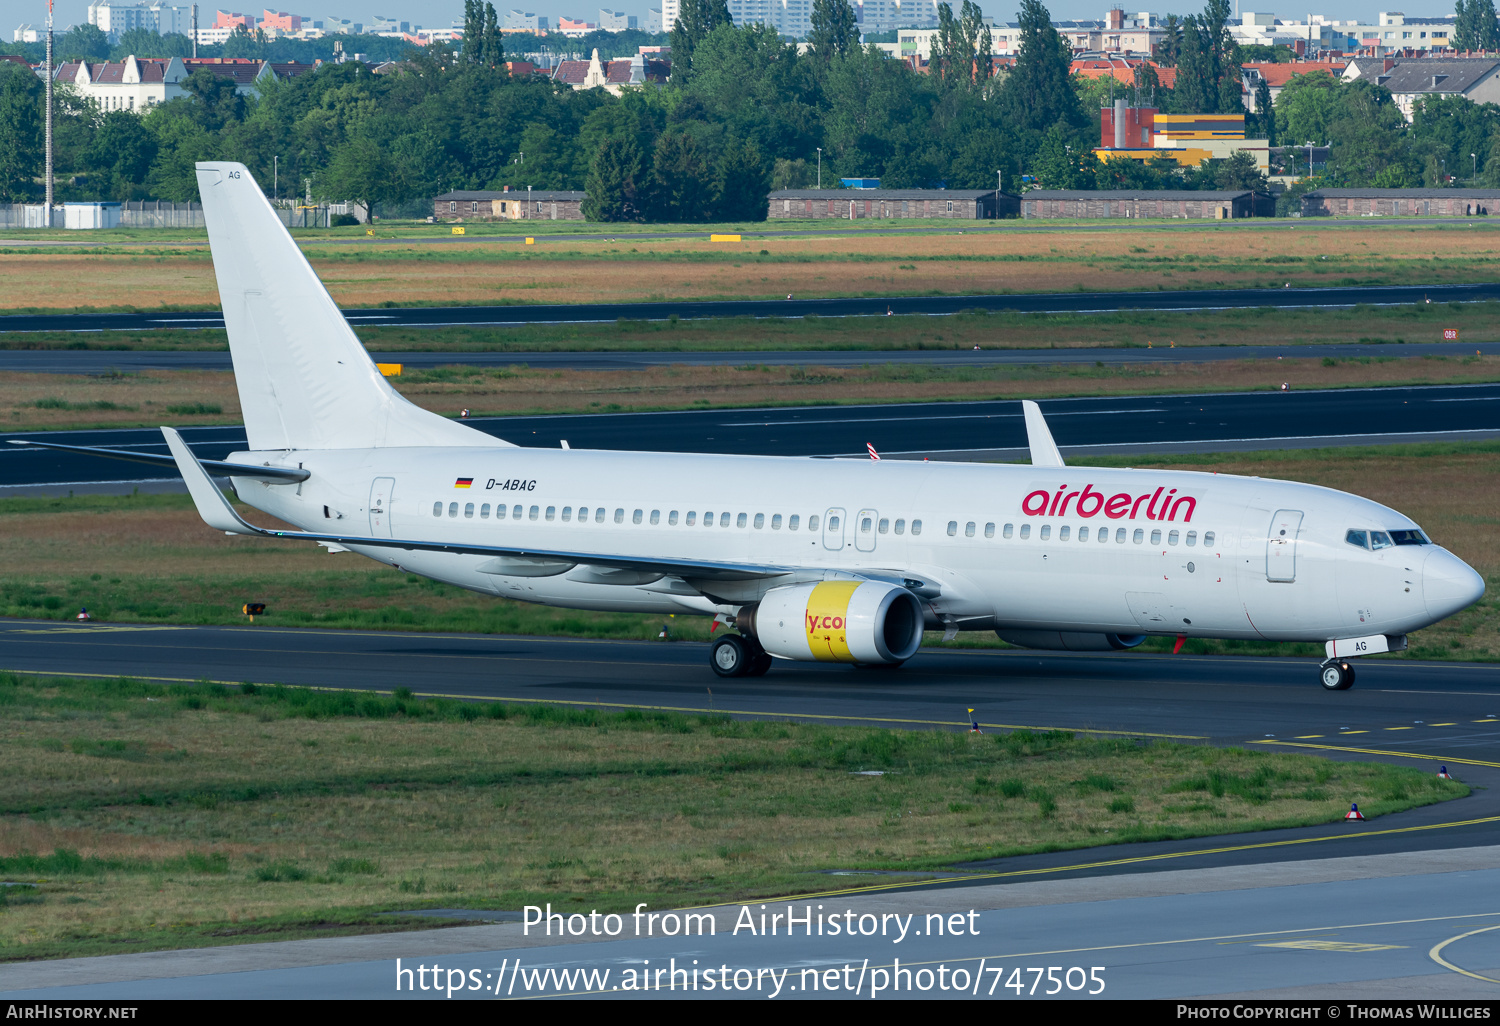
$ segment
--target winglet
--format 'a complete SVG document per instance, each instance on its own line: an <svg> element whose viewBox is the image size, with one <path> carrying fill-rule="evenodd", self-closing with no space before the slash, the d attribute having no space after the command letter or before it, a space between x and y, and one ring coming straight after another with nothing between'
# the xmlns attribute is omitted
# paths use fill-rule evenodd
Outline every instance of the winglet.
<svg viewBox="0 0 1500 1026"><path fill-rule="evenodd" d="M1037 403L1029 400L1022 400L1032 466L1064 467L1065 463Z"/></svg>
<svg viewBox="0 0 1500 1026"><path fill-rule="evenodd" d="M181 438L176 430L163 426L162 431L169 449L193 499L201 518L211 527L233 534L261 534L238 515Z"/></svg>

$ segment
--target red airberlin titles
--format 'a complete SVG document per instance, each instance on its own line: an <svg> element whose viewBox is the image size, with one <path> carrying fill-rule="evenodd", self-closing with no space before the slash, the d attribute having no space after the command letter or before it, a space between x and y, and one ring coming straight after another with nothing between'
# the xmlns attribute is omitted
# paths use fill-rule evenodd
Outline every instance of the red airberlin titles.
<svg viewBox="0 0 1500 1026"><path fill-rule="evenodd" d="M1045 489L1034 490L1023 499L1021 510L1027 516L1067 516L1070 503L1076 498L1077 502L1073 505L1074 515L1084 519L1092 518L1102 512L1109 519L1138 519L1142 503L1146 506L1145 519L1153 521L1177 521L1179 511L1183 513L1182 522L1190 523L1196 508L1196 497L1176 494L1177 488L1167 489L1163 486L1139 495L1120 493L1106 497L1104 493L1093 490L1092 484L1085 485L1081 491L1066 492L1068 485L1058 485L1055 493Z"/></svg>

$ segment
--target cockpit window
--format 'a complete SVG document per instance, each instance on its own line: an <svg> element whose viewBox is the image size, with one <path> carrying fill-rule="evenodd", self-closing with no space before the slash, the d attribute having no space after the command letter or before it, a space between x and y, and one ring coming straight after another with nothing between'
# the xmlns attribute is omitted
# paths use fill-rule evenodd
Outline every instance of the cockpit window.
<svg viewBox="0 0 1500 1026"><path fill-rule="evenodd" d="M1394 530L1389 533L1395 545L1421 545L1432 544L1421 530Z"/></svg>
<svg viewBox="0 0 1500 1026"><path fill-rule="evenodd" d="M1392 546L1393 543L1389 534L1385 532L1377 531L1370 532L1371 548L1375 550L1380 550Z"/></svg>
<svg viewBox="0 0 1500 1026"><path fill-rule="evenodd" d="M1368 532L1360 530L1355 530L1351 529L1346 532L1346 543L1362 548L1368 548Z"/></svg>

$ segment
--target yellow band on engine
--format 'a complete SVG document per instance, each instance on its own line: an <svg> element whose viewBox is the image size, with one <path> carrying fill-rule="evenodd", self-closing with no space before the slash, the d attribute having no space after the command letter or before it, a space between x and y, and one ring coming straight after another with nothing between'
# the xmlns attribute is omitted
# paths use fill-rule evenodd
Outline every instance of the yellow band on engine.
<svg viewBox="0 0 1500 1026"><path fill-rule="evenodd" d="M854 662L846 638L846 626L848 609L852 595L862 582L854 581L819 582L813 589L806 604L804 624L811 653L816 660L823 661Z"/></svg>

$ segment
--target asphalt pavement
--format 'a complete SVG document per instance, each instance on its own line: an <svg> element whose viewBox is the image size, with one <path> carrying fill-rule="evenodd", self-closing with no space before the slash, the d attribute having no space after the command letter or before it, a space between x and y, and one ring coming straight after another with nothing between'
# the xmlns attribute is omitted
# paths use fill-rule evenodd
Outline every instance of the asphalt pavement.
<svg viewBox="0 0 1500 1026"><path fill-rule="evenodd" d="M1486 302L1500 299L1500 283L1450 285L1348 286L1313 288L1195 290L807 299L730 300L720 301L680 300L621 303L348 309L344 313L351 325L394 327L490 326L545 323L590 323L635 320L726 318L877 316L891 314L947 315L972 310L1024 313L1100 313L1130 310L1178 312L1266 307L1284 309ZM0 316L0 332L146 330L162 328L224 328L223 318L216 310L61 314L16 314Z"/></svg>
<svg viewBox="0 0 1500 1026"><path fill-rule="evenodd" d="M1040 403L1065 457L1076 460L1106 454L1240 451L1500 437L1500 384L1046 400ZM1025 459L1027 452L1023 415L1016 401L484 418L468 421L478 429L523 446L558 447L564 439L574 448L802 456L865 456L869 442L885 457L920 459ZM0 494L181 488L174 474L143 465L3 444L25 435L0 434ZM51 442L166 453L164 440L156 429L31 433ZM224 426L180 429L200 459L221 459L246 445L243 427Z"/></svg>
<svg viewBox="0 0 1500 1026"><path fill-rule="evenodd" d="M1054 366L1209 363L1224 361L1326 358L1345 360L1468 356L1498 347L1458 342L1440 343L1205 346L986 348L759 351L411 351L371 352L372 360L402 365L404 371L456 366L489 367L526 367L562 370L638 370L668 366L813 366L856 367L891 364L951 367ZM170 370L233 370L228 348L211 351L109 350L0 350L0 371L32 373L95 375Z"/></svg>

